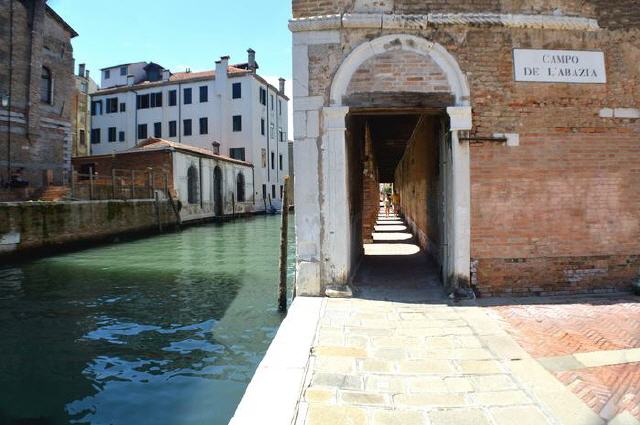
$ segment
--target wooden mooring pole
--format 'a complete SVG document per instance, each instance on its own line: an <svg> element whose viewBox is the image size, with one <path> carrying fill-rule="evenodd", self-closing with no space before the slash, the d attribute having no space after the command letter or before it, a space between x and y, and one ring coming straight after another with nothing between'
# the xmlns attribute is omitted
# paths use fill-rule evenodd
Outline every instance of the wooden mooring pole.
<svg viewBox="0 0 640 425"><path fill-rule="evenodd" d="M285 175L284 182L284 186L281 212L282 216L281 227L280 254L280 276L278 302L278 307L280 312L286 312L287 308L287 270L288 234L288 218L289 212L288 195L289 177Z"/></svg>

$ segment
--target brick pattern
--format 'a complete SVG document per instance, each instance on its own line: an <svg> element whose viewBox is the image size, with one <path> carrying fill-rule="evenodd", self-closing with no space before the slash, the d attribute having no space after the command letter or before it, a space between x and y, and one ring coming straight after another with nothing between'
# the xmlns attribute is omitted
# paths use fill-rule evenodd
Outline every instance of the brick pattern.
<svg viewBox="0 0 640 425"><path fill-rule="evenodd" d="M394 51L381 54L370 59L363 63L354 74L347 90L347 94L374 92L409 92L432 93L450 93L451 91L445 75L436 63L431 59L412 52L402 51Z"/></svg>
<svg viewBox="0 0 640 425"><path fill-rule="evenodd" d="M579 353L598 351L640 348L640 297L624 297L603 299L599 298L591 299L587 302L564 304L560 300L555 304L533 305L508 305L491 308L501 317L509 331L521 346L535 358L563 356ZM621 412L626 410L640 420L640 362L619 365L596 367L566 371L554 372L555 376L569 388L596 412L606 419L611 419Z"/></svg>

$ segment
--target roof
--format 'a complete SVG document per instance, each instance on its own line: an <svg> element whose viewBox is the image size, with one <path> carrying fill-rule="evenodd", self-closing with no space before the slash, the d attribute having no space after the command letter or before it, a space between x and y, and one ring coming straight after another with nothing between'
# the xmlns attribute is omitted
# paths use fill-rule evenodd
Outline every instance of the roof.
<svg viewBox="0 0 640 425"><path fill-rule="evenodd" d="M59 23L70 33L71 37L72 38L77 37L78 33L62 18L48 5L46 5L46 12L55 20Z"/></svg>
<svg viewBox="0 0 640 425"><path fill-rule="evenodd" d="M114 155L118 155L139 153L163 151L178 151L223 161L251 167L254 165L248 162L231 158L220 154L216 154L211 150L186 144L178 143L163 139L157 138L149 138L142 141L135 147L125 151L115 152L111 154L95 155L83 157L83 159L87 159L101 157L110 157Z"/></svg>
<svg viewBox="0 0 640 425"><path fill-rule="evenodd" d="M109 69L119 68L119 67L145 63L145 64L148 63L144 61L140 61L141 62L125 63L121 64L107 67L100 69L101 71Z"/></svg>

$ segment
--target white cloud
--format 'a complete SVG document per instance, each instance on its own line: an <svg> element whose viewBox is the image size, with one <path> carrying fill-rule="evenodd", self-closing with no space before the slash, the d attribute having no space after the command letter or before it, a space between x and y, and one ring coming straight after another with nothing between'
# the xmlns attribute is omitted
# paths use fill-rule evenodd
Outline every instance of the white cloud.
<svg viewBox="0 0 640 425"><path fill-rule="evenodd" d="M290 100L288 107L288 136L289 140L293 140L293 111L292 104L291 100L293 99L292 92L292 82L289 78L285 83L285 94ZM279 77L275 76L264 76L263 78L268 82L277 88L279 87Z"/></svg>

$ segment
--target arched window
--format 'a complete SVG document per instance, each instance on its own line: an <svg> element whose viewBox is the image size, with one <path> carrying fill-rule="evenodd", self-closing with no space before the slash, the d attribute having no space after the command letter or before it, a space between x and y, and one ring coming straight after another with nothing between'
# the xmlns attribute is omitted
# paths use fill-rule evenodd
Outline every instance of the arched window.
<svg viewBox="0 0 640 425"><path fill-rule="evenodd" d="M237 188L236 192L237 202L245 202L245 179L244 174L240 172L237 177Z"/></svg>
<svg viewBox="0 0 640 425"><path fill-rule="evenodd" d="M48 68L42 66L41 82L40 93L42 102L50 104L52 103L52 78L51 73Z"/></svg>
<svg viewBox="0 0 640 425"><path fill-rule="evenodd" d="M198 179L198 172L195 166L193 165L189 167L187 176L188 180L188 204L196 204L199 202L198 189L199 184Z"/></svg>

